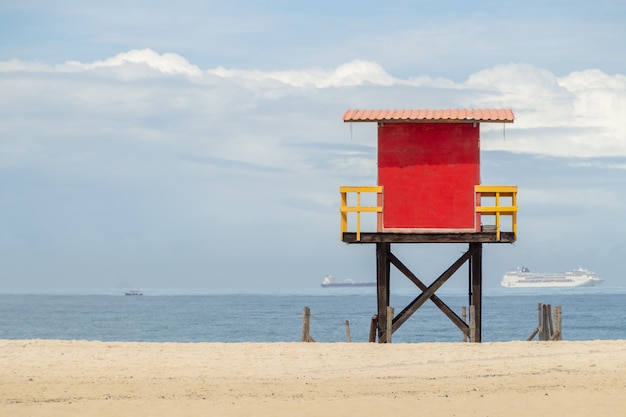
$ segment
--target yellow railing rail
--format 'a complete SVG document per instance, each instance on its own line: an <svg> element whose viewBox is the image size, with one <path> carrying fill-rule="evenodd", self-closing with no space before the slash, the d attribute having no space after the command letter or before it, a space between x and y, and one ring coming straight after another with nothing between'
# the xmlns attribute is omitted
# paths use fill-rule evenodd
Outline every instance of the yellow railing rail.
<svg viewBox="0 0 626 417"><path fill-rule="evenodd" d="M475 185L475 192L480 198L481 204L476 206L476 212L482 215L495 216L496 238L500 241L501 227L501 216L511 216L512 229L514 240L516 239L517 229L517 186L502 186L480 185ZM493 206L482 205L482 198L496 198ZM510 198L511 205L501 205L501 198Z"/></svg>
<svg viewBox="0 0 626 417"><path fill-rule="evenodd" d="M382 232L382 219L383 205L382 200L383 186L340 186L341 202L340 210L341 216L341 232L342 234L348 231L348 213L356 213L356 241L360 241L361 233L361 213L377 213L377 232ZM484 216L495 216L495 222L496 240L500 240L502 229L502 216L510 216L511 220L511 230L513 234L513 239L516 240L517 234L517 186L507 186L475 185L475 192L479 198L477 200L476 212ZM377 193L376 206L361 206L361 193ZM350 193L355 193L356 197L353 204L348 205L348 197ZM493 202L493 206L484 204ZM485 201L482 199L493 199L490 201ZM502 199L509 199L503 203Z"/></svg>
<svg viewBox="0 0 626 417"><path fill-rule="evenodd" d="M360 242L361 224L361 212L373 212L378 213L377 226L378 231L380 231L382 223L381 219L382 213L382 196L383 186L340 186L341 204L340 210L341 214L341 234L347 232L348 226L348 212L356 212L356 240ZM361 206L361 193L377 193L377 206ZM356 205L348 206L348 193L356 193Z"/></svg>

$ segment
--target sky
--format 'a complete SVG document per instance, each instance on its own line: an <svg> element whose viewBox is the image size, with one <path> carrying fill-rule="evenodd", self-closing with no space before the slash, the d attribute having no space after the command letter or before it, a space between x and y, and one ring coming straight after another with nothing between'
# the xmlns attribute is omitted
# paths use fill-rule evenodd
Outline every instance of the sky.
<svg viewBox="0 0 626 417"><path fill-rule="evenodd" d="M558 272L582 266L598 273L608 287L626 287L623 263L626 256L626 3L619 1L390 1L386 2L206 1L0 1L0 289L113 288L317 288L325 275L362 280L375 280L375 246L343 244L340 240L339 185L376 185L376 124L343 124L342 116L346 109L511 108L516 116L513 125L481 125L481 183L519 186L518 242L484 246L483 269L485 287L497 287L504 272L524 265L535 271ZM391 249L426 283L437 277L467 248L462 245L403 245ZM409 282L396 271L392 273L392 288ZM466 286L466 278L453 277L446 286Z"/></svg>

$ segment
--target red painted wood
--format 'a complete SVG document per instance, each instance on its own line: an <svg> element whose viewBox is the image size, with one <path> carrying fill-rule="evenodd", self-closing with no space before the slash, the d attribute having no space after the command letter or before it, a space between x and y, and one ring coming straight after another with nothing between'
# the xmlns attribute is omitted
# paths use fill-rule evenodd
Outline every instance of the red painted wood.
<svg viewBox="0 0 626 417"><path fill-rule="evenodd" d="M474 186L480 183L479 123L380 123L378 130L378 184L384 186L384 196L383 223L385 228L433 229L476 229L475 199Z"/></svg>

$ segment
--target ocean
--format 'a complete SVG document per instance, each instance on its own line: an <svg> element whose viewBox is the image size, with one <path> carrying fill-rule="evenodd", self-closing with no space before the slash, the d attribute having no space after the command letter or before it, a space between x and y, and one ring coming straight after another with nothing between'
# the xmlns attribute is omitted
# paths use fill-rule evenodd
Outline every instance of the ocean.
<svg viewBox="0 0 626 417"><path fill-rule="evenodd" d="M121 290L67 290L35 294L0 289L0 339L46 339L153 342L299 342L301 338L303 307L311 308L310 334L317 342L346 342L345 320L349 320L351 342L367 342L371 318L376 312L376 293L374 288L341 289L261 290L143 290L144 296L125 296ZM563 340L626 339L626 288L593 287L557 289L485 289L483 295L483 317L482 342L525 340L537 326L537 303L562 307ZM392 337L395 343L435 342L457 342L462 340L462 334L430 300L414 314ZM462 307L467 306L468 295L460 291L441 291L436 294L460 316ZM391 303L398 313L419 294L414 291L405 290L391 293Z"/></svg>

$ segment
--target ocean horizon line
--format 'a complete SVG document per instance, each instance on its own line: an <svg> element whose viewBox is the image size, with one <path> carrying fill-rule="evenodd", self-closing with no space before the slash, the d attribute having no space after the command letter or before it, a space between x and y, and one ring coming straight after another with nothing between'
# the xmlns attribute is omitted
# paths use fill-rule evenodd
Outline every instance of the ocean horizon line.
<svg viewBox="0 0 626 417"><path fill-rule="evenodd" d="M0 295L50 295L69 296L73 295L82 296L123 296L131 290L139 291L143 296L194 296L243 295L295 296L372 295L376 295L376 287L356 288L331 288L313 287L291 288L217 288L187 287L183 288L165 287L130 287L126 288L112 287L63 287L55 288L35 287L31 288L9 287L0 287ZM626 294L626 287L601 285L593 287L524 288L505 288L497 286L483 288L483 296L504 296L550 294ZM436 294L459 296L467 295L467 289L454 287L455 288L440 288ZM391 294L400 296L417 294L421 292L415 287L391 288Z"/></svg>

